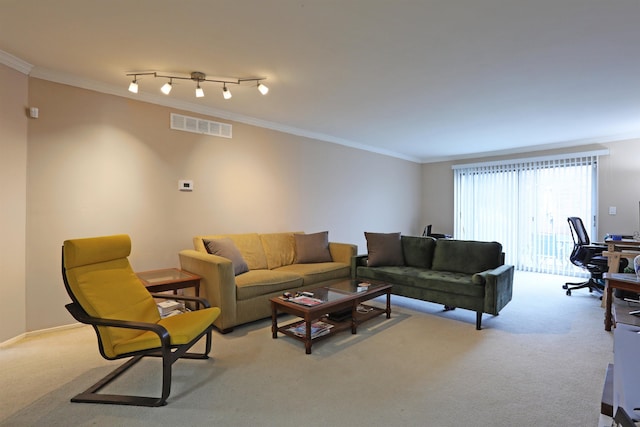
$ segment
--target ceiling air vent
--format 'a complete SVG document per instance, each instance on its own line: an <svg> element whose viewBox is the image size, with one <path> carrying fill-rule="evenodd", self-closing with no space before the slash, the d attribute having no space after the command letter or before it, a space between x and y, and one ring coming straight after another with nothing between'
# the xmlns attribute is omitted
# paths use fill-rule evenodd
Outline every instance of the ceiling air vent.
<svg viewBox="0 0 640 427"><path fill-rule="evenodd" d="M232 138L232 125L223 123L186 116L172 113L171 116L171 129L178 130L227 138Z"/></svg>

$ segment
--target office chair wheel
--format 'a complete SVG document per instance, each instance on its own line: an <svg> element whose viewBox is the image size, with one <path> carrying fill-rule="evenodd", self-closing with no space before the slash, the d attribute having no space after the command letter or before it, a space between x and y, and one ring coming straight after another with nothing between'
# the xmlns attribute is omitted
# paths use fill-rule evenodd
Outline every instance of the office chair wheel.
<svg viewBox="0 0 640 427"><path fill-rule="evenodd" d="M566 293L567 296L571 296L571 290L567 290Z"/></svg>
<svg viewBox="0 0 640 427"><path fill-rule="evenodd" d="M563 289L568 289L568 284L565 284L563 285L562 286Z"/></svg>

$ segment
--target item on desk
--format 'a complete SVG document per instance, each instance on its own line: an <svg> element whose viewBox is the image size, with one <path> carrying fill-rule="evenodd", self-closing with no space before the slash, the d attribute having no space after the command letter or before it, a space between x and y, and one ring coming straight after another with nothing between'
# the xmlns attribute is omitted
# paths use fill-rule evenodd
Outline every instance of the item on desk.
<svg viewBox="0 0 640 427"><path fill-rule="evenodd" d="M634 270L638 279L640 279L640 255L639 255L634 258L633 263Z"/></svg>

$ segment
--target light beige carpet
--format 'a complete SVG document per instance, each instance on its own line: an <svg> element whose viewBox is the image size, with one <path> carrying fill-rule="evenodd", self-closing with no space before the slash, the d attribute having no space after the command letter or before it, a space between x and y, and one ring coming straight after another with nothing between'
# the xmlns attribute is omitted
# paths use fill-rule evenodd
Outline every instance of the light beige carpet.
<svg viewBox="0 0 640 427"><path fill-rule="evenodd" d="M121 362L104 361L98 354L93 330L85 327L31 337L0 349L0 426L145 426L149 425L286 426L597 426L604 375L607 364L612 362L612 334L604 331L601 302L586 291L576 291L569 298L561 288L564 277L516 272L514 300L496 317L484 315L482 331L475 331L475 314L462 309L443 313L442 306L392 296L392 319L381 317L361 326L355 336L347 331L313 345L313 354L305 356L303 344L286 337L272 340L269 319L238 328L229 335L214 334L213 358L207 361L181 360L174 365L172 391L167 407L149 408L69 403L69 399L98 380ZM109 389L115 392L158 394L160 387L160 360L143 361Z"/></svg>

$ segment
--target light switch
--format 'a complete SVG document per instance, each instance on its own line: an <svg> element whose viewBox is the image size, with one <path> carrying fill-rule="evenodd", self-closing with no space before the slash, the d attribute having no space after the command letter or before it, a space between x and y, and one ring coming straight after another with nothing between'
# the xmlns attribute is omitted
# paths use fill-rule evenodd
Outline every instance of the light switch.
<svg viewBox="0 0 640 427"><path fill-rule="evenodd" d="M617 209L615 206L610 206L609 209L609 215L616 215Z"/></svg>

